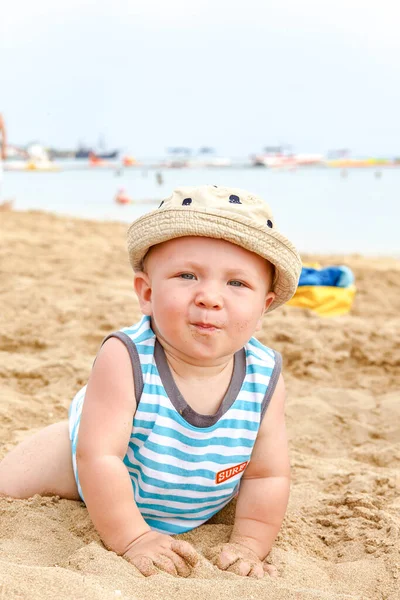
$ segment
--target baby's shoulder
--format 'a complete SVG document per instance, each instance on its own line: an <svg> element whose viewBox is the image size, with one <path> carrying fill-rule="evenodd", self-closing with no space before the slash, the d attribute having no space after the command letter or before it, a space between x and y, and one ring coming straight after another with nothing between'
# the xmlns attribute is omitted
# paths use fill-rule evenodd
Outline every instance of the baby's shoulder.
<svg viewBox="0 0 400 600"><path fill-rule="evenodd" d="M155 335L151 328L151 324L150 317L144 316L140 321L130 326L123 327L117 331L129 337L132 341L136 343L140 343L145 341L151 339L155 340Z"/></svg>
<svg viewBox="0 0 400 600"><path fill-rule="evenodd" d="M267 346L262 343L256 338L253 336L245 346L246 357L253 357L273 364L281 359L280 353L273 349Z"/></svg>

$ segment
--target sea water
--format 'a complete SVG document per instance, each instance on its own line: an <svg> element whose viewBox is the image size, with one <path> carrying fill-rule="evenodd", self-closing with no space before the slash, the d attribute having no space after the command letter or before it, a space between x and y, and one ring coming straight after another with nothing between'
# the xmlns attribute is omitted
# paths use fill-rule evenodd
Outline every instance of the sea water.
<svg viewBox="0 0 400 600"><path fill-rule="evenodd" d="M292 171L273 170L261 167L247 167L157 169L146 167L124 168L90 168L84 165L64 164L59 172L16 172L8 171L4 174L3 199L14 197L14 206L16 210L38 209L60 214L93 219L129 222L138 216L156 207L175 187L208 184L232 186L245 189L261 195L272 207L275 220L280 230L289 237L302 252L329 253L354 253L366 255L383 255L400 257L400 168L358 169L305 168ZM115 193L122 187L135 202L131 205L119 205L114 202ZM161 173L162 183L157 182L156 173Z"/></svg>

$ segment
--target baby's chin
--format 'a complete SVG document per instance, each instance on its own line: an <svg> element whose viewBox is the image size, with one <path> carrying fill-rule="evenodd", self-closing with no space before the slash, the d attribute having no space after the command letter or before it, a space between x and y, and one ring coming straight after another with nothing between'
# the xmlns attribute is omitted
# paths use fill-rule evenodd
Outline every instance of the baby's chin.
<svg viewBox="0 0 400 600"><path fill-rule="evenodd" d="M214 366L226 364L233 356L237 350L237 349L213 343L210 341L209 337L200 335L196 336L195 343L191 343L187 345L176 348L181 356L186 358L187 362L196 366Z"/></svg>

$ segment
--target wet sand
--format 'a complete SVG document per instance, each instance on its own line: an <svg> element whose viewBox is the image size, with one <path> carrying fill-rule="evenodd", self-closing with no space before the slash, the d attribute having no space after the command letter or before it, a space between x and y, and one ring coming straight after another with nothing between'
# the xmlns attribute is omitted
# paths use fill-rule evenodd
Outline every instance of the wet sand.
<svg viewBox="0 0 400 600"><path fill-rule="evenodd" d="M327 320L300 309L287 306L266 316L259 339L282 353L288 394L287 413L293 479L290 502L285 522L269 558L279 571L279 578L256 581L220 572L203 557L190 579L179 579L163 574L146 579L132 566L102 546L82 503L38 496L26 501L0 499L0 597L9 600L91 599L158 600L210 600L257 599L292 600L398 600L400 596L400 401L400 264L394 259L371 259L358 256L304 257L325 264L346 264L354 270L358 290L351 314ZM139 318L125 246L126 225L57 217L43 212L1 212L0 259L0 457L29 434L66 417L70 399L85 382L102 338L108 333L135 322ZM209 545L228 540L234 508L230 506L209 523L183 536L203 552Z"/></svg>

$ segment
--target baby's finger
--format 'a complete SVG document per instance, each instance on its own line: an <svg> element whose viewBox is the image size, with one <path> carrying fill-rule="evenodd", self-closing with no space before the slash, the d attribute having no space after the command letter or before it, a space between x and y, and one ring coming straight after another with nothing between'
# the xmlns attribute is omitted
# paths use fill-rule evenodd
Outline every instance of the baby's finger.
<svg viewBox="0 0 400 600"><path fill-rule="evenodd" d="M172 559L164 554L157 554L153 559L153 564L160 570L171 575L177 576L177 570L174 563Z"/></svg>
<svg viewBox="0 0 400 600"><path fill-rule="evenodd" d="M215 565L222 570L226 570L238 560L238 555L235 553L227 551L223 551L216 557L215 561Z"/></svg>
<svg viewBox="0 0 400 600"><path fill-rule="evenodd" d="M187 564L183 558L175 552L171 551L165 551L165 555L167 555L173 562L175 566L178 576L186 578L191 574L192 568L191 566Z"/></svg>
<svg viewBox="0 0 400 600"><path fill-rule="evenodd" d="M260 579L264 577L265 572L262 564L258 563L259 564L253 564L252 568L248 574L248 577Z"/></svg>
<svg viewBox="0 0 400 600"><path fill-rule="evenodd" d="M267 573L272 577L278 577L278 571L276 567L274 565L267 563L264 562L263 564L263 568L266 573Z"/></svg>
<svg viewBox="0 0 400 600"><path fill-rule="evenodd" d="M183 558L186 563L193 567L197 564L199 560L199 556L196 550L187 542L180 540L173 540L171 544L171 550Z"/></svg>
<svg viewBox="0 0 400 600"><path fill-rule="evenodd" d="M158 573L158 571L154 565L152 560L149 557L141 555L142 556L136 556L128 560L146 577L154 575Z"/></svg>
<svg viewBox="0 0 400 600"><path fill-rule="evenodd" d="M246 576L250 573L252 566L248 561L242 559L238 559L235 563L230 566L227 570L240 576Z"/></svg>

